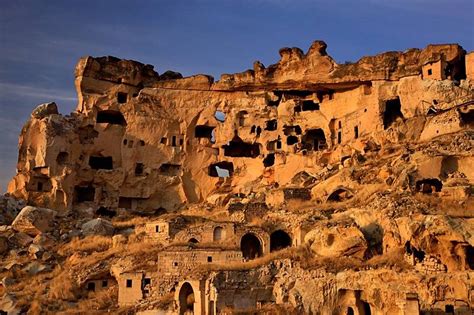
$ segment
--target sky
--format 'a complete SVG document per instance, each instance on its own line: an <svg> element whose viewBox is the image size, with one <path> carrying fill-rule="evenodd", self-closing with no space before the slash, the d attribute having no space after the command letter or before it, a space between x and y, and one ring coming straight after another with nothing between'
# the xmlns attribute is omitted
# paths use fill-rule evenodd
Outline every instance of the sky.
<svg viewBox="0 0 474 315"><path fill-rule="evenodd" d="M74 86L74 67L80 57L110 55L154 65L158 74L170 70L181 72L185 76L199 73L210 74L218 80L221 74L240 72L250 68L256 59L267 66L279 60L278 50L282 47L300 47L306 52L313 40L324 40L328 45L328 52L337 62L356 61L363 56L415 47L422 48L431 43L459 43L468 51L474 50L474 0L169 0L92 0L2 0L0 4L0 192L4 191L16 168L18 137L33 108L44 102L57 102L61 113L66 114L74 110L77 101Z"/></svg>

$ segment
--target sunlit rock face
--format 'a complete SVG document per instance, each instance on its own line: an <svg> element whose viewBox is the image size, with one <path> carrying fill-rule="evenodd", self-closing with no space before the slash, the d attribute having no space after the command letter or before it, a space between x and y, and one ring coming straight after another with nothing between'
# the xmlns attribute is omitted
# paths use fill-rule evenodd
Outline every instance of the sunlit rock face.
<svg viewBox="0 0 474 315"><path fill-rule="evenodd" d="M338 64L326 53L326 43L316 40L305 54L300 48L281 48L279 63L266 67L257 60L250 71L222 75L220 81L203 74L183 78L178 72L167 71L160 75L152 66L113 57L83 57L75 68L75 84L79 100L76 111L67 116L59 115L56 103L44 103L35 108L20 134L17 173L8 186L9 195L0 200L7 211L0 215L0 254L27 252L48 262L66 263L77 288L95 289L105 282L117 290L111 310L121 306L143 311L159 310L181 314L215 314L264 309L270 314L414 314L443 311L467 314L474 305L472 276L474 251L474 199L471 192L474 184L474 53L467 53L457 44L438 45L365 57L354 63ZM96 264L82 264L83 252L95 258L96 253L76 237L93 237L103 256ZM16 199L25 200L28 206L11 229L13 219L24 204ZM58 241L63 256L53 256L52 240ZM46 265L28 267L34 273L49 269ZM46 219L36 213L48 213Z"/></svg>
<svg viewBox="0 0 474 315"><path fill-rule="evenodd" d="M110 208L131 208L139 210L176 209L185 204L203 201L223 189L246 193L255 188L275 184L282 186L291 184L291 179L303 169L310 173L317 173L331 163L356 150L362 152L363 143L369 140L377 143L428 140L440 135L462 130L463 125L470 124L470 104L464 110L458 106L473 98L471 81L466 80L466 69L472 68L472 58L466 58L464 50L458 45L431 45L422 50L414 49L361 58L357 63L340 65L327 55L325 42L315 41L306 54L296 47L280 49L281 61L266 68L258 61L253 70L238 74L224 76L216 83L211 76L199 75L185 78L170 71L161 76L149 65L112 57L82 58L75 69L76 85L79 101L76 112L66 117L59 115L55 104L43 104L35 110L21 133L18 173L9 185L9 192L39 206L70 209L75 205L89 202Z"/></svg>

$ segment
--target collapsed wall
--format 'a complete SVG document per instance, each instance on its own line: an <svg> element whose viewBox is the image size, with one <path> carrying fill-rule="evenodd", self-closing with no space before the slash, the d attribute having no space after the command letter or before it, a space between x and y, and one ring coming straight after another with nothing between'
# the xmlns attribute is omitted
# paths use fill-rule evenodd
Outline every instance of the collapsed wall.
<svg viewBox="0 0 474 315"><path fill-rule="evenodd" d="M315 174L327 165L363 148L368 141L379 143L406 141L424 141L471 126L474 94L471 78L474 59L458 45L431 45L422 50L412 49L405 52L391 52L363 58L356 63L340 65L327 55L325 42L315 41L306 54L297 48L280 49L281 60L267 68L257 61L252 70L232 75L224 75L216 83L211 76L200 75L184 78L179 74L168 71L161 76L149 65L110 57L83 57L76 66L75 81L79 101L75 112L67 116L59 115L55 104L45 104L36 109L24 127L20 137L17 173L9 185L8 192L35 205L67 210L84 205L147 211L177 209L184 204L204 201L222 192L249 193L258 188L271 185L288 186L292 178L303 169Z"/></svg>

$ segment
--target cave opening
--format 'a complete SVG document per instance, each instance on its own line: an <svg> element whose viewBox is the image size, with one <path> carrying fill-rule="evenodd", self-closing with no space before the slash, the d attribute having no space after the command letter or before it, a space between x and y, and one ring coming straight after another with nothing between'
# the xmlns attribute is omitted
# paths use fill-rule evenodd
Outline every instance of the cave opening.
<svg viewBox="0 0 474 315"><path fill-rule="evenodd" d="M97 156L90 156L89 159L89 165L92 169L96 169L96 170L100 169L104 169L109 170L113 169L113 162L112 157L108 156L107 157Z"/></svg>
<svg viewBox="0 0 474 315"><path fill-rule="evenodd" d="M100 111L97 113L96 122L99 123L106 123L124 126L126 125L126 121L124 117L121 112L112 110L103 110L105 111Z"/></svg>
<svg viewBox="0 0 474 315"><path fill-rule="evenodd" d="M69 158L69 154L66 152L59 152L58 156L57 157L56 161L58 165L63 165L67 164Z"/></svg>
<svg viewBox="0 0 474 315"><path fill-rule="evenodd" d="M209 176L214 177L231 177L234 171L234 167L232 162L223 161L221 162L214 163L209 166L208 172Z"/></svg>
<svg viewBox="0 0 474 315"><path fill-rule="evenodd" d="M429 178L427 179L417 180L415 187L417 192L418 191L426 194L430 194L434 192L440 192L442 188L443 184L442 183L439 179L433 178Z"/></svg>
<svg viewBox="0 0 474 315"><path fill-rule="evenodd" d="M100 216L103 216L111 218L117 215L117 212L113 210L111 210L105 207L102 206L98 208L95 213Z"/></svg>
<svg viewBox="0 0 474 315"><path fill-rule="evenodd" d="M371 308L369 303L365 301L361 301L363 306L364 314L367 315L371 315Z"/></svg>
<svg viewBox="0 0 474 315"><path fill-rule="evenodd" d="M292 241L290 235L286 232L282 230L278 230L273 232L270 236L270 250L271 252L280 250L291 246Z"/></svg>
<svg viewBox="0 0 474 315"><path fill-rule="evenodd" d="M224 150L224 156L233 157L247 157L254 158L260 155L260 147L258 143L247 143L237 136L233 136L235 137L226 145L222 146Z"/></svg>
<svg viewBox="0 0 474 315"><path fill-rule="evenodd" d="M180 308L179 313L181 315L190 314L194 314L194 310L195 298L193 289L191 285L187 282L182 285L182 286L179 292L179 304Z"/></svg>
<svg viewBox="0 0 474 315"><path fill-rule="evenodd" d="M90 186L75 186L74 191L74 198L73 198L76 203L88 202L89 201L94 201L95 195L95 188L89 185Z"/></svg>
<svg viewBox="0 0 474 315"><path fill-rule="evenodd" d="M352 193L348 190L344 188L339 188L335 190L328 196L327 201L340 202L346 200L347 200L353 197Z"/></svg>
<svg viewBox="0 0 474 315"><path fill-rule="evenodd" d="M275 119L270 120L266 121L266 125L264 129L265 130L269 131L273 131L277 130L277 120Z"/></svg>
<svg viewBox="0 0 474 315"><path fill-rule="evenodd" d="M298 137L296 136L290 135L292 136L288 136L287 139L287 145L293 145L299 142Z"/></svg>
<svg viewBox="0 0 474 315"><path fill-rule="evenodd" d="M397 98L385 101L385 110L383 114L383 121L384 129L386 129L392 125L395 122L400 119L404 119L403 115L401 111L401 104L400 99L398 96Z"/></svg>
<svg viewBox="0 0 474 315"><path fill-rule="evenodd" d="M277 93L277 91L274 91L276 98L273 100L267 97L266 100L266 102L267 106L276 107L278 106L281 100L282 96L282 94L281 93Z"/></svg>
<svg viewBox="0 0 474 315"><path fill-rule="evenodd" d="M144 171L144 164L142 163L136 163L135 166L135 175L138 176L143 175Z"/></svg>
<svg viewBox="0 0 474 315"><path fill-rule="evenodd" d="M210 140L212 140L213 136L213 131L215 127L204 125L197 125L195 128L195 138L206 138Z"/></svg>
<svg viewBox="0 0 474 315"><path fill-rule="evenodd" d="M122 92L118 92L117 95L117 102L123 104L121 103L126 103L127 101L127 97L128 97L127 93Z"/></svg>
<svg viewBox="0 0 474 315"><path fill-rule="evenodd" d="M294 107L294 111L295 113L307 111L311 111L320 110L320 105L312 100L304 100L300 102Z"/></svg>
<svg viewBox="0 0 474 315"><path fill-rule="evenodd" d="M242 237L241 242L241 249L244 259L249 260L254 259L258 257L261 257L263 253L262 250L262 246L260 241L257 236L251 233L247 233Z"/></svg>
<svg viewBox="0 0 474 315"><path fill-rule="evenodd" d="M280 96L284 97L285 100L294 99L303 99L308 97L312 95L313 93L312 91L304 90L281 90L279 91L275 91L275 94Z"/></svg>
<svg viewBox="0 0 474 315"><path fill-rule="evenodd" d="M318 128L319 129L310 129L306 131L302 138L303 146L304 149L309 150L313 150L317 151L326 149L327 145L325 135L323 130Z"/></svg>
<svg viewBox="0 0 474 315"><path fill-rule="evenodd" d="M244 127L246 123L246 119L248 118L248 112L246 111L240 111L237 116L238 118L239 126Z"/></svg>
<svg viewBox="0 0 474 315"><path fill-rule="evenodd" d="M466 249L466 260L467 266L471 269L469 270L474 270L474 246L468 245Z"/></svg>
<svg viewBox="0 0 474 315"><path fill-rule="evenodd" d="M159 172L161 175L170 176L179 176L180 174L181 169L181 165L178 164L164 163L159 167Z"/></svg>
<svg viewBox="0 0 474 315"><path fill-rule="evenodd" d="M281 140L275 140L267 142L267 150L271 151L275 151L281 149L282 145L282 144Z"/></svg>
<svg viewBox="0 0 474 315"><path fill-rule="evenodd" d="M264 157L263 163L265 167L269 167L274 165L275 159L275 154L273 153L268 154L265 158Z"/></svg>
<svg viewBox="0 0 474 315"><path fill-rule="evenodd" d="M216 111L214 116L216 120L220 122L224 122L226 117L225 113L221 111Z"/></svg>
<svg viewBox="0 0 474 315"><path fill-rule="evenodd" d="M469 106L463 106L465 107L461 107L458 112L459 112L461 123L464 126L474 126L474 108L470 108Z"/></svg>

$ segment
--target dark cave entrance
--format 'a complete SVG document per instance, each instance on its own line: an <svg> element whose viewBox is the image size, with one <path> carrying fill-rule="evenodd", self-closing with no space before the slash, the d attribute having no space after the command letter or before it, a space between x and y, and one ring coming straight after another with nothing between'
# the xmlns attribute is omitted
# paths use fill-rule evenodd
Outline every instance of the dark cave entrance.
<svg viewBox="0 0 474 315"><path fill-rule="evenodd" d="M258 143L247 143L237 136L235 136L228 144L223 146L224 152L224 156L233 157L248 157L253 158L257 157L260 153L260 148Z"/></svg>
<svg viewBox="0 0 474 315"><path fill-rule="evenodd" d="M270 252L277 251L291 246L292 241L290 235L284 231L282 230L278 230L273 232L270 236Z"/></svg>
<svg viewBox="0 0 474 315"><path fill-rule="evenodd" d="M113 162L112 157L108 156L109 157L94 156L90 156L89 161L89 166L93 169L104 169L109 170L113 169Z"/></svg>
<svg viewBox="0 0 474 315"><path fill-rule="evenodd" d="M124 126L126 125L126 121L124 117L121 112L112 110L103 110L105 111L100 111L97 113L96 122L99 123L106 123L120 125Z"/></svg>
<svg viewBox="0 0 474 315"><path fill-rule="evenodd" d="M430 194L434 192L440 192L442 188L443 185L441 181L435 178L430 178L428 179L423 179L416 182L416 191L418 191L426 194Z"/></svg>
<svg viewBox="0 0 474 315"><path fill-rule="evenodd" d="M214 163L209 166L208 171L209 176L214 177L229 177L233 175L234 169L233 163L231 162L221 161L223 162L220 162Z"/></svg>
<svg viewBox="0 0 474 315"><path fill-rule="evenodd" d="M385 103L385 109L383 115L383 121L384 129L386 129L399 119L404 119L403 115L401 111L401 103L399 98L398 97L396 98L391 100L387 100Z"/></svg>
<svg viewBox="0 0 474 315"><path fill-rule="evenodd" d="M194 314L194 310L195 298L193 289L191 285L187 282L182 285L182 286L179 293L179 304L180 308L179 313L180 315L189 314Z"/></svg>
<svg viewBox="0 0 474 315"><path fill-rule="evenodd" d="M251 233L247 233L242 237L241 242L241 250L244 258L248 260L255 259L253 258L261 257L263 253L262 250L262 246L260 240L255 235Z"/></svg>
<svg viewBox="0 0 474 315"><path fill-rule="evenodd" d="M74 200L76 203L80 203L90 201L94 201L95 195L95 188L91 186L76 186L74 189Z"/></svg>
<svg viewBox="0 0 474 315"><path fill-rule="evenodd" d="M302 138L303 146L303 148L308 150L309 151L314 150L316 151L323 150L328 147L327 146L325 135L323 130L318 128L319 129L311 129L306 131Z"/></svg>

